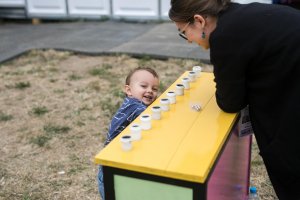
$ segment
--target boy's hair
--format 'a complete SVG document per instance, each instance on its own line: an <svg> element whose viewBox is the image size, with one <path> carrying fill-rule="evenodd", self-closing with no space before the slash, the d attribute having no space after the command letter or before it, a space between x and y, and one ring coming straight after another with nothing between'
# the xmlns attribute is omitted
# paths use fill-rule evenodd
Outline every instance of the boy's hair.
<svg viewBox="0 0 300 200"><path fill-rule="evenodd" d="M125 85L129 85L130 83L131 78L135 72L144 70L149 72L150 73L155 77L159 79L159 77L157 73L154 69L147 67L138 67L134 69L127 75L125 83Z"/></svg>

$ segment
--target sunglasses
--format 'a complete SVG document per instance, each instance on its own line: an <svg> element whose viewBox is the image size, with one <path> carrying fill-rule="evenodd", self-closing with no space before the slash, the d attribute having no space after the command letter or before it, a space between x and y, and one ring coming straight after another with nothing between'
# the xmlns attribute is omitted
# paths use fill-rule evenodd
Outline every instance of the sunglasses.
<svg viewBox="0 0 300 200"><path fill-rule="evenodd" d="M179 36L186 40L188 40L187 36L185 34L185 30L188 26L190 23L190 21L188 22L187 23L182 30L182 32L179 28L178 30L179 32Z"/></svg>

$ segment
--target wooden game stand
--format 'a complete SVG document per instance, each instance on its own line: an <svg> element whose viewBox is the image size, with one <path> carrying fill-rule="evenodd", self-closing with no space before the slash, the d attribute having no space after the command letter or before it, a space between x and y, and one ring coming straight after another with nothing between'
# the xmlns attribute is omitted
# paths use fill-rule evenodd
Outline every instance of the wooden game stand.
<svg viewBox="0 0 300 200"><path fill-rule="evenodd" d="M95 157L95 163L103 165L106 200L207 200L220 200L245 199L249 185L249 175L251 152L251 136L238 137L238 114L229 114L220 110L216 103L214 77L212 73L202 73L195 81L190 83L190 89L184 91L184 96L176 96L176 103L170 105L170 110L162 113L160 120L152 120L152 129L143 131L141 140L132 142L132 148L129 152L122 150L120 140L121 136L130 134L130 125ZM182 78L188 76L188 72L184 72L152 105L141 114L151 114L151 107L160 105L160 98L166 98L166 93L171 90L175 91L176 84L181 83ZM190 107L195 104L201 104L201 111L196 111ZM142 123L138 117L133 123Z"/></svg>

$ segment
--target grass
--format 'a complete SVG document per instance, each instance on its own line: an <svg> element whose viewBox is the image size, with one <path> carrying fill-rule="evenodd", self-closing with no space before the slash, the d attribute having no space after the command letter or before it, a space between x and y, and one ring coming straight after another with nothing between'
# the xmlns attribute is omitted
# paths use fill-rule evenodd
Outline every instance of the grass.
<svg viewBox="0 0 300 200"><path fill-rule="evenodd" d="M41 135L34 137L30 139L30 143L37 145L40 147L46 146L45 145L49 140L51 140L51 137L50 137L46 135Z"/></svg>
<svg viewBox="0 0 300 200"><path fill-rule="evenodd" d="M96 91L100 91L101 90L100 86L100 82L98 81L93 81L89 83L88 88L89 88Z"/></svg>
<svg viewBox="0 0 300 200"><path fill-rule="evenodd" d="M104 112L107 117L111 118L113 115L117 110L120 106L122 102L121 97L118 102L113 101L111 97L107 97L107 98L103 100L100 102L101 108Z"/></svg>
<svg viewBox="0 0 300 200"><path fill-rule="evenodd" d="M168 88L166 84L162 81L160 81L159 90L160 91L164 91Z"/></svg>
<svg viewBox="0 0 300 200"><path fill-rule="evenodd" d="M138 63L138 67L139 65L140 67L150 64L148 63L152 61L150 60L152 60L150 56L145 55L144 57L143 55L143 57L139 59Z"/></svg>
<svg viewBox="0 0 300 200"><path fill-rule="evenodd" d="M111 72L111 70L113 67L113 66L109 64L105 64L105 63L100 66L97 66L90 70L89 69L89 74L93 76L96 76L102 79L108 80L114 82L116 81L118 77L113 74L115 73Z"/></svg>
<svg viewBox="0 0 300 200"><path fill-rule="evenodd" d="M74 74L70 74L72 75L69 75L69 80L73 81L80 80L82 77L78 75Z"/></svg>
<svg viewBox="0 0 300 200"><path fill-rule="evenodd" d="M91 70L90 69L89 73L94 76L98 76L103 77L107 75L108 74L109 74L106 69L100 68L95 68Z"/></svg>
<svg viewBox="0 0 300 200"><path fill-rule="evenodd" d="M18 89L23 90L30 87L31 86L30 82L19 82L15 84L14 88Z"/></svg>
<svg viewBox="0 0 300 200"><path fill-rule="evenodd" d="M41 116L49 112L49 110L44 106L40 106L42 107L36 107L32 108L32 111L31 112L36 116Z"/></svg>
<svg viewBox="0 0 300 200"><path fill-rule="evenodd" d="M4 122L9 121L13 119L13 116L8 114L6 114L0 111L0 122Z"/></svg>
<svg viewBox="0 0 300 200"><path fill-rule="evenodd" d="M48 125L45 125L43 129L46 134L49 135L54 135L66 133L70 131L71 129L71 128L67 126L63 126L51 124L46 124Z"/></svg>
<svg viewBox="0 0 300 200"><path fill-rule="evenodd" d="M112 90L112 94L114 97L121 98L121 99L125 98L125 93L121 90L118 88L113 88Z"/></svg>
<svg viewBox="0 0 300 200"><path fill-rule="evenodd" d="M110 76L113 74L110 72L109 71L110 68L111 70L112 66L107 64L103 64L102 66L98 67L96 67L92 69L89 71L90 75L102 77L100 78L107 78L105 77Z"/></svg>
<svg viewBox="0 0 300 200"><path fill-rule="evenodd" d="M70 127L66 126L55 125L51 124L48 124L43 127L44 134L33 137L30 139L30 143L38 145L40 147L44 147L48 142L49 141L54 137L58 135L68 133L71 129Z"/></svg>
<svg viewBox="0 0 300 200"><path fill-rule="evenodd" d="M26 193L25 193L22 198L22 200L32 200L32 197L31 199L30 194Z"/></svg>

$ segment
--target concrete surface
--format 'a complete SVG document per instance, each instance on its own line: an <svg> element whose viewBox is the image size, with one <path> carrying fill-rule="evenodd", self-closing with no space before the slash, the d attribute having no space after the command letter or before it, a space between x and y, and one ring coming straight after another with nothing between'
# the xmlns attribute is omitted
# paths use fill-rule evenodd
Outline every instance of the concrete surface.
<svg viewBox="0 0 300 200"><path fill-rule="evenodd" d="M161 23L153 22L143 23L108 21L92 22L67 22L43 23L36 25L29 23L0 23L0 63L13 58L29 50L36 49L47 49L68 50L82 53L98 55L99 54L110 54L125 53L136 56L144 56L146 55L158 58L167 58L169 57L198 59L204 62L209 62L209 51L203 49L199 46L195 44L190 44L179 37L176 27L172 22L165 22Z"/></svg>

